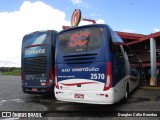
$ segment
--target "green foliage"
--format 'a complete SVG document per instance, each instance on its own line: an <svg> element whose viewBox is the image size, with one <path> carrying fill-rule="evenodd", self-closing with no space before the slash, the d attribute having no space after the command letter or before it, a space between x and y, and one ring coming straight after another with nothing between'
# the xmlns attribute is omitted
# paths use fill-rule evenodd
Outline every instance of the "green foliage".
<svg viewBox="0 0 160 120"><path fill-rule="evenodd" d="M21 71L21 69L19 68L6 68L2 71L2 75L20 75Z"/></svg>

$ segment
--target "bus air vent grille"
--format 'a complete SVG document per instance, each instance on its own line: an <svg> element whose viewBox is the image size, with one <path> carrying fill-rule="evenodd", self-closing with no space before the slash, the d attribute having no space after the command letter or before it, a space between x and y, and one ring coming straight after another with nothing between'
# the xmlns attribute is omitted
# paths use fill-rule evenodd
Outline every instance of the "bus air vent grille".
<svg viewBox="0 0 160 120"><path fill-rule="evenodd" d="M24 70L26 74L38 74L45 73L47 69L47 57L45 56L41 56L39 57L29 58L25 58L24 61Z"/></svg>
<svg viewBox="0 0 160 120"><path fill-rule="evenodd" d="M80 54L78 55L73 55L63 56L65 63L70 64L84 64L93 63L96 58L97 54Z"/></svg>

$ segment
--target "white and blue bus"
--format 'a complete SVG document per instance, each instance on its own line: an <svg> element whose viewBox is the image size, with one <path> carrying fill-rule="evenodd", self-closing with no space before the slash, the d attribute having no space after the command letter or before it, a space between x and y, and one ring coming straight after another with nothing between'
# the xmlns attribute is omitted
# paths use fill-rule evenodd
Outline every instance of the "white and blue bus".
<svg viewBox="0 0 160 120"><path fill-rule="evenodd" d="M91 25L81 26L67 29L61 31L58 35L56 46L55 77L55 97L59 100L66 101L83 103L100 104L112 104L119 101L123 99L127 99L129 94L132 90L138 86L139 82L139 65L137 57L132 53L129 50L125 51L122 45L124 43L122 40L108 25L100 24L95 24Z"/></svg>
<svg viewBox="0 0 160 120"><path fill-rule="evenodd" d="M28 93L53 93L54 95L54 73L55 53L55 46L57 34L57 31L51 30L48 30L44 31L39 31L33 32L24 36L22 43L22 47L21 64L21 68L22 74L21 72L22 80L22 88L23 92Z"/></svg>

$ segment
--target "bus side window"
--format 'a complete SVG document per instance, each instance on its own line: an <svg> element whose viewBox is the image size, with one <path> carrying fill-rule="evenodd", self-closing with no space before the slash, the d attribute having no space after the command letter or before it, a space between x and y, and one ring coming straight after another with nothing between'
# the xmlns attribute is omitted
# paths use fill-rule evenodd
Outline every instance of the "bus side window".
<svg viewBox="0 0 160 120"><path fill-rule="evenodd" d="M121 58L121 59L124 58L123 53L120 47L120 45L112 43L112 51L114 55L115 53L115 56Z"/></svg>
<svg viewBox="0 0 160 120"><path fill-rule="evenodd" d="M125 48L124 46L126 53L127 51L128 59L129 59L130 67L131 75L132 75L136 77L138 74L139 66L138 61L139 63L139 60L135 54L131 49L131 47L130 49L127 45Z"/></svg>
<svg viewBox="0 0 160 120"><path fill-rule="evenodd" d="M119 39L119 38L115 33L111 31L110 36L109 45L110 43L110 50L114 55L120 59L124 59L124 55L123 52L125 51L121 50L124 48L119 48L122 46L118 44L119 43L115 41L118 41ZM115 42L113 42L114 40Z"/></svg>

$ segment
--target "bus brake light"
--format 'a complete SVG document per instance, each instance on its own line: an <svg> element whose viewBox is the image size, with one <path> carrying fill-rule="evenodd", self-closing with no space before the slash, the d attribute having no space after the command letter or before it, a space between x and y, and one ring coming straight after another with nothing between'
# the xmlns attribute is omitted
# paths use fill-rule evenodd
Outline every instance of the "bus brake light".
<svg viewBox="0 0 160 120"><path fill-rule="evenodd" d="M50 69L49 74L49 79L48 84L45 85L51 85L53 81L52 69L51 71Z"/></svg>
<svg viewBox="0 0 160 120"><path fill-rule="evenodd" d="M112 84L112 71L111 62L107 62L107 66L105 67L107 67L106 72L106 82L104 87L104 91L109 90Z"/></svg>
<svg viewBox="0 0 160 120"><path fill-rule="evenodd" d="M59 87L57 79L57 69L55 64L55 71L54 69L55 75L55 86L58 90L59 88Z"/></svg>

